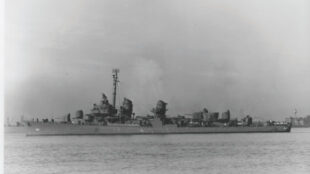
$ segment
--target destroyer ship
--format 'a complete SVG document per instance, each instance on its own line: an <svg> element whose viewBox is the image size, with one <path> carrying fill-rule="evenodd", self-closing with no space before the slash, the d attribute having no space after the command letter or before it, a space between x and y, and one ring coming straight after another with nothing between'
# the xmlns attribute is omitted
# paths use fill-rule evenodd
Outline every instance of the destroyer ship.
<svg viewBox="0 0 310 174"><path fill-rule="evenodd" d="M69 135L133 135L156 134L195 134L218 133L254 133L277 132L290 132L291 128L291 123L282 123L270 121L263 123L254 123L252 117L247 116L241 120L233 119L230 118L230 111L228 110L220 115L218 112L210 112L206 109L186 116L179 115L175 117L167 117L166 113L167 109L167 103L161 100L158 101L156 105L151 111L154 114L145 116L136 116L133 110L133 103L129 98L124 98L122 104L119 109L116 109L116 93L119 80L118 79L119 69L113 69L113 103L110 104L106 95L102 93L102 99L99 104L94 104L90 112L86 114L81 110L77 111L74 117L69 114L65 116L65 120L58 122L53 119L34 120L25 122L26 134L28 136Z"/></svg>

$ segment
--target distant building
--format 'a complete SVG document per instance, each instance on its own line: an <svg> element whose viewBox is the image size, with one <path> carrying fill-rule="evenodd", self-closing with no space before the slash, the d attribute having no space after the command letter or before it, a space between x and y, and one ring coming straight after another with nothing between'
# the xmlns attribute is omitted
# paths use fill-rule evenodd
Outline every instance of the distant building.
<svg viewBox="0 0 310 174"><path fill-rule="evenodd" d="M305 117L304 120L305 125L309 125L310 127L310 115L309 115Z"/></svg>
<svg viewBox="0 0 310 174"><path fill-rule="evenodd" d="M289 122L291 123L293 127L309 127L310 125L310 115L309 115L305 117L291 117L284 119L287 121L285 122Z"/></svg>

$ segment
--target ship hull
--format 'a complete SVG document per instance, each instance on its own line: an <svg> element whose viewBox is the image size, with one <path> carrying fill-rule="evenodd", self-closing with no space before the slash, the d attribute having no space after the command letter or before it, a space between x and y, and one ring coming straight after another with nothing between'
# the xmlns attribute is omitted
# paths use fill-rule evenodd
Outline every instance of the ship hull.
<svg viewBox="0 0 310 174"><path fill-rule="evenodd" d="M167 126L157 127L155 128L151 127L129 126L111 126L89 125L84 125L62 124L50 124L34 124L27 127L26 132L26 136L45 136L52 135L50 136L65 135L133 135L156 134L197 134L220 133L257 133L280 132L290 132L290 126L276 126L254 127L185 127Z"/></svg>
<svg viewBox="0 0 310 174"><path fill-rule="evenodd" d="M28 129L26 126L5 126L4 129L4 134L21 134L25 133Z"/></svg>

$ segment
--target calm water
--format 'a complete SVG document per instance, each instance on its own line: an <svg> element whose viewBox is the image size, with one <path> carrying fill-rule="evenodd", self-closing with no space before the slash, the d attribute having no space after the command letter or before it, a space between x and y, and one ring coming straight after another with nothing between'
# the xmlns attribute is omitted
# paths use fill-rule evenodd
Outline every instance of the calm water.
<svg viewBox="0 0 310 174"><path fill-rule="evenodd" d="M293 173L310 174L310 128L301 128L299 129L293 129L291 133L231 134L179 135L160 135L110 136L63 136L41 137L26 137L22 135L5 135L5 160L4 170L6 174L29 174L72 173L76 174L87 173L93 174L106 173L192 173L254 173L261 174L272 173L291 174Z"/></svg>

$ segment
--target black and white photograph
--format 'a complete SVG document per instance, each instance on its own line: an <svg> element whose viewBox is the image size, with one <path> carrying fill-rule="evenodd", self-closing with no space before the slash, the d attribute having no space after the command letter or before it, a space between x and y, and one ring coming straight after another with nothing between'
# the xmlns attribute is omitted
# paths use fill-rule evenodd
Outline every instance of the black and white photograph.
<svg viewBox="0 0 310 174"><path fill-rule="evenodd" d="M261 174L310 174L310 1L306 0L3 0L1 11L1 99L0 103L1 111L1 173L8 174Z"/></svg>

